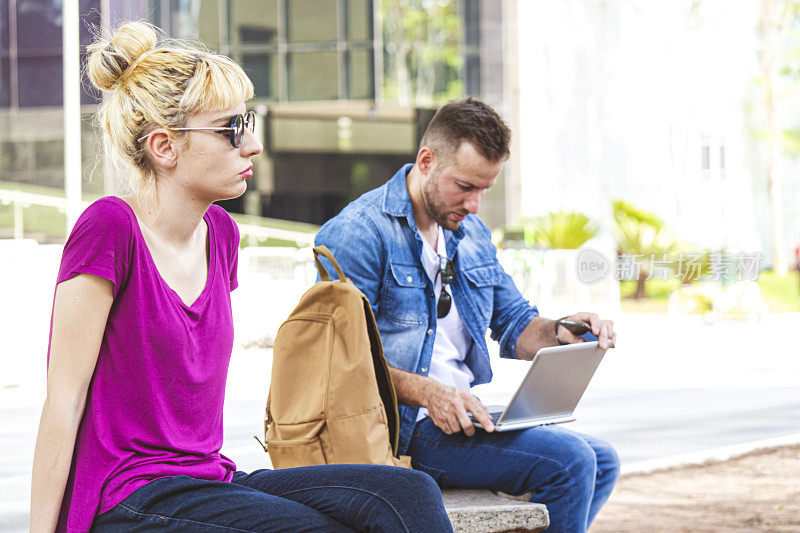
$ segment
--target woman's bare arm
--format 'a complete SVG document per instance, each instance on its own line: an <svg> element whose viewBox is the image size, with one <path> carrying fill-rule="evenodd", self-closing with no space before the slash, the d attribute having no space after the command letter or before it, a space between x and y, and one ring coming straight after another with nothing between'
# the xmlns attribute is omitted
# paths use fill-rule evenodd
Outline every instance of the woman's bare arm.
<svg viewBox="0 0 800 533"><path fill-rule="evenodd" d="M89 384L93 374L113 298L113 284L108 280L87 273L58 284L54 302L50 354L47 381L47 394L41 417L34 455L31 496L30 532L52 532L56 526L73 454L77 432L84 408Z"/></svg>

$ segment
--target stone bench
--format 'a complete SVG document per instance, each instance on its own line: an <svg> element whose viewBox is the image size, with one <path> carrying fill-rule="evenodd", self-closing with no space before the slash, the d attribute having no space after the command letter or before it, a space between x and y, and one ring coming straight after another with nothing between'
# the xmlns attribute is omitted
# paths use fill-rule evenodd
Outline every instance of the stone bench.
<svg viewBox="0 0 800 533"><path fill-rule="evenodd" d="M486 533L491 532L514 531L534 532L544 530L549 524L549 516L545 505L513 499L496 494L488 490L447 489L442 492L445 507L455 532Z"/></svg>

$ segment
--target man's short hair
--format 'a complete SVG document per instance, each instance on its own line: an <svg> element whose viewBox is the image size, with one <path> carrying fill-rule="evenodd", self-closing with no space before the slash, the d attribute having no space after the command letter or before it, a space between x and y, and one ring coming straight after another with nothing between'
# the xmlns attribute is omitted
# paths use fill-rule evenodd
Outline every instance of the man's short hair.
<svg viewBox="0 0 800 533"><path fill-rule="evenodd" d="M494 109L481 101L470 97L462 100L451 101L440 108L430 122L421 140L421 146L427 146L433 149L434 153L448 164L462 143L466 141L473 145L486 159L493 162L504 161L509 157L510 152L509 148L511 133L507 125Z"/></svg>

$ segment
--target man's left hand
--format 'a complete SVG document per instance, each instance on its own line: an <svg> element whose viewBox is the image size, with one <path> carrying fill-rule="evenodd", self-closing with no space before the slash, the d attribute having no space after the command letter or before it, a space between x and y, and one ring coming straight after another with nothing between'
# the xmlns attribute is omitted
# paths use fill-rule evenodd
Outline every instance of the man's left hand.
<svg viewBox="0 0 800 533"><path fill-rule="evenodd" d="M601 320L597 314L585 312L579 312L564 318L567 320L584 322L590 325L592 333L598 337L598 343L600 348L607 349L615 347L617 336L613 328L613 321L609 320ZM557 338L561 343L572 344L570 343L586 342L582 338L571 333L567 328L560 326L557 332Z"/></svg>

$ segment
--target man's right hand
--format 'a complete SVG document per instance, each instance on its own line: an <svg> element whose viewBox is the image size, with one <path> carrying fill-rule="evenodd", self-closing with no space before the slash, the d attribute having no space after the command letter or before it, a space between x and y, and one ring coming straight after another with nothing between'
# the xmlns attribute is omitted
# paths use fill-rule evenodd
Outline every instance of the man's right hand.
<svg viewBox="0 0 800 533"><path fill-rule="evenodd" d="M424 405L428 410L429 416L437 427L447 434L452 434L463 430L467 436L474 436L475 428L467 413L471 413L487 432L493 432L494 426L488 411L478 398L469 393L469 391L451 386L445 386L432 379L427 379Z"/></svg>

